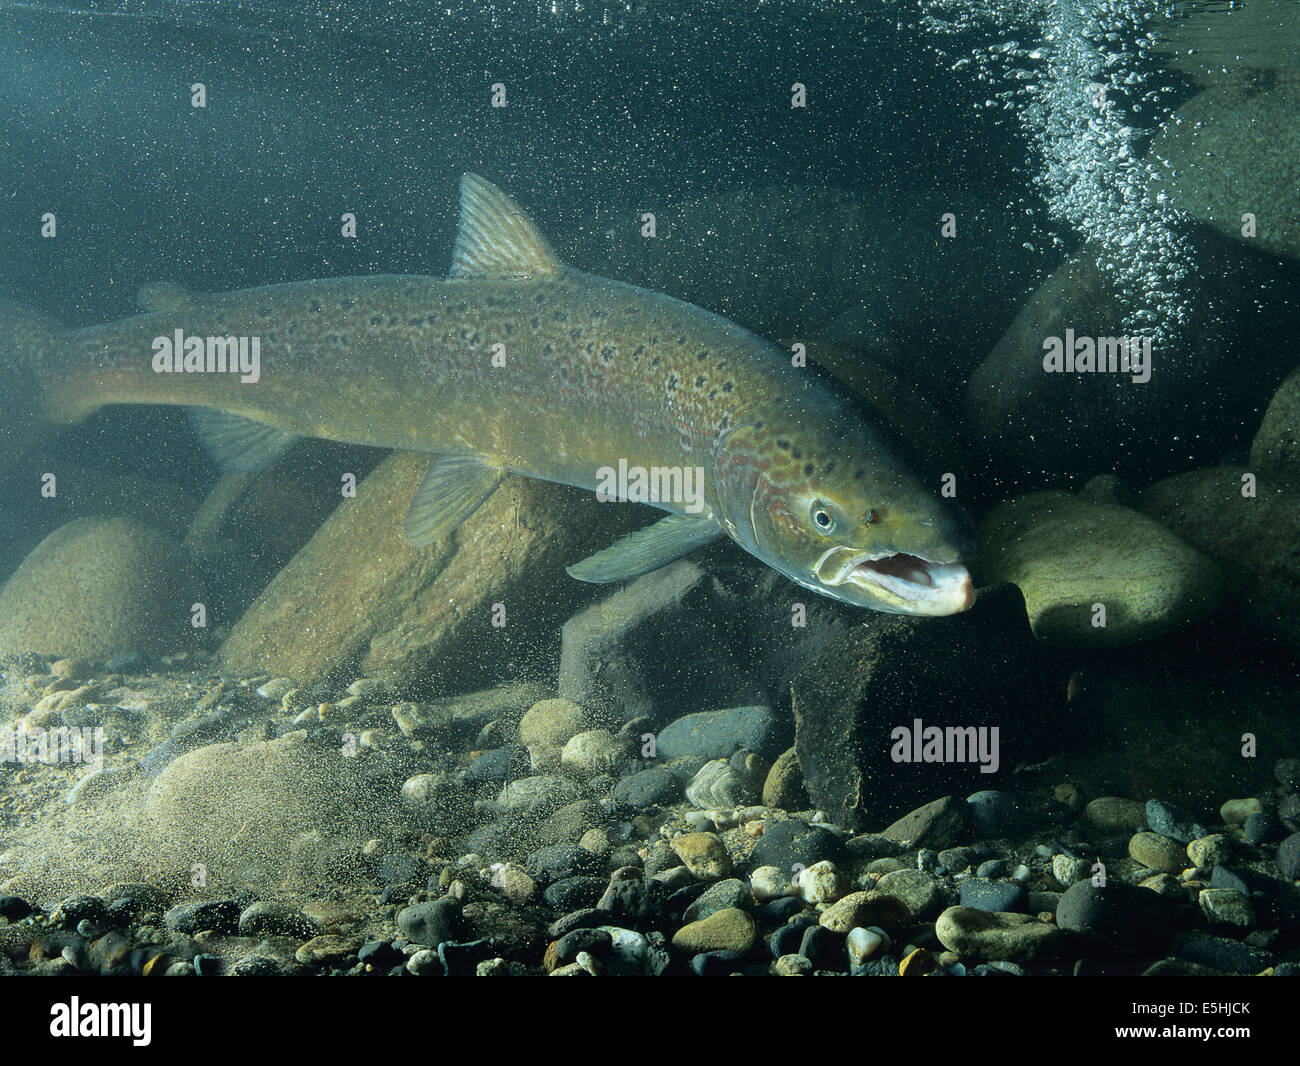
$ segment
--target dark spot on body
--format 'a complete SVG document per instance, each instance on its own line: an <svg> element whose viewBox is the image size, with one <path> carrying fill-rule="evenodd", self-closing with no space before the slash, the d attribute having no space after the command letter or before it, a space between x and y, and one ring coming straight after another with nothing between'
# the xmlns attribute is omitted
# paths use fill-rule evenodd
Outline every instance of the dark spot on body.
<svg viewBox="0 0 1300 1066"><path fill-rule="evenodd" d="M540 320L537 316L533 316L530 320L530 327L535 329L539 327Z"/></svg>
<svg viewBox="0 0 1300 1066"><path fill-rule="evenodd" d="M319 300L314 299L309 302L309 310L313 313L319 313L322 309L323 306Z"/></svg>
<svg viewBox="0 0 1300 1066"><path fill-rule="evenodd" d="M566 313L557 311L552 314L552 320L556 322L568 322L568 316Z"/></svg>
<svg viewBox="0 0 1300 1066"><path fill-rule="evenodd" d="M373 327L380 327L383 323L383 316L377 314L370 317L369 324Z"/></svg>
<svg viewBox="0 0 1300 1066"><path fill-rule="evenodd" d="M791 457L797 460L803 457L800 449L796 448L791 448Z"/></svg>
<svg viewBox="0 0 1300 1066"><path fill-rule="evenodd" d="M697 356L698 361L706 361L709 355L709 351L700 351Z"/></svg>
<svg viewBox="0 0 1300 1066"><path fill-rule="evenodd" d="M722 391L728 393L732 391L734 387L734 382L729 381L722 384Z"/></svg>
<svg viewBox="0 0 1300 1066"><path fill-rule="evenodd" d="M571 340L578 341L583 335L583 330L579 328L572 329L569 334Z"/></svg>
<svg viewBox="0 0 1300 1066"><path fill-rule="evenodd" d="M600 357L605 364L607 365L612 364L616 351L613 347L607 346L601 349Z"/></svg>
<svg viewBox="0 0 1300 1066"><path fill-rule="evenodd" d="M346 299L340 302L339 307L340 310L345 311L352 309L355 304L355 299Z"/></svg>
<svg viewBox="0 0 1300 1066"><path fill-rule="evenodd" d="M671 392L677 389L679 382L676 374L674 373L669 376L667 383L667 390Z"/></svg>
<svg viewBox="0 0 1300 1066"><path fill-rule="evenodd" d="M815 468L813 464L805 464L803 471L806 476L813 476Z"/></svg>
<svg viewBox="0 0 1300 1066"><path fill-rule="evenodd" d="M696 376L695 383L695 387L698 389L703 387L708 379L704 375Z"/></svg>

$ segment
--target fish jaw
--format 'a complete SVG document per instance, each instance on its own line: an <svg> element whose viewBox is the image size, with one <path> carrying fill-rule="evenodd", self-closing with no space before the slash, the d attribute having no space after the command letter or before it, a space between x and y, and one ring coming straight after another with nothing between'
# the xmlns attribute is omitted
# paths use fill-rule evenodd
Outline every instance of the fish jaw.
<svg viewBox="0 0 1300 1066"><path fill-rule="evenodd" d="M957 562L932 560L904 552L885 550L867 552L838 547L826 551L813 567L815 584L807 582L808 586L830 597L883 612L925 616L946 616L968 610L975 602L976 594L969 569Z"/></svg>

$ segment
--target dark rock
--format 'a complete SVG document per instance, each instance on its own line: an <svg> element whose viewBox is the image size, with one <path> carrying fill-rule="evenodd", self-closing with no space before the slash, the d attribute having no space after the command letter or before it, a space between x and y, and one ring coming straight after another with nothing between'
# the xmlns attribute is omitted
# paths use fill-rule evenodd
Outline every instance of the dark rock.
<svg viewBox="0 0 1300 1066"><path fill-rule="evenodd" d="M284 972L276 960L263 956L249 955L242 957L236 961L230 971L232 976L255 977L279 976Z"/></svg>
<svg viewBox="0 0 1300 1066"><path fill-rule="evenodd" d="M824 860L838 861L843 853L843 844L840 838L829 830L797 819L789 820L769 825L751 853L751 866L771 865L789 872L796 863L807 867Z"/></svg>
<svg viewBox="0 0 1300 1066"><path fill-rule="evenodd" d="M317 934L318 930L313 921L294 907L280 903L259 901L251 904L240 913L237 929L242 936L280 935L307 939Z"/></svg>
<svg viewBox="0 0 1300 1066"><path fill-rule="evenodd" d="M799 953L799 947L808 929L816 925L817 920L814 916L806 915L793 920L774 931L769 939L769 947L773 958L779 958L785 955Z"/></svg>
<svg viewBox="0 0 1300 1066"><path fill-rule="evenodd" d="M448 897L415 904L404 909L397 914L397 927L402 936L409 941L434 949L445 940L454 939L462 926L460 908L456 901Z"/></svg>
<svg viewBox="0 0 1300 1066"><path fill-rule="evenodd" d="M618 879L613 877L595 907L605 913L610 924L623 925L633 929L647 928L653 924L656 918L665 908L665 889L661 882L633 877Z"/></svg>
<svg viewBox="0 0 1300 1066"><path fill-rule="evenodd" d="M382 941L374 941L364 944L358 952L358 958L361 963L371 966L377 971L386 971L404 962L405 954L393 946L390 942Z"/></svg>
<svg viewBox="0 0 1300 1066"><path fill-rule="evenodd" d="M683 914L683 921L687 923L698 921L719 910L728 908L753 909L754 903L749 887L744 881L733 878L718 882L710 886L687 907Z"/></svg>
<svg viewBox="0 0 1300 1066"><path fill-rule="evenodd" d="M1261 949L1253 948L1234 940L1224 937L1191 936L1185 939L1176 949L1177 956L1194 963L1225 973L1240 975L1254 975L1273 964L1273 954Z"/></svg>
<svg viewBox="0 0 1300 1066"><path fill-rule="evenodd" d="M1250 890L1244 878L1236 871L1226 866L1216 866L1212 872L1209 887L1213 889L1223 889L1237 892L1249 898Z"/></svg>
<svg viewBox="0 0 1300 1066"><path fill-rule="evenodd" d="M530 854L525 864L528 873L537 880L544 884L579 876L589 876L600 870L601 860L597 855L575 844L556 844L540 848Z"/></svg>
<svg viewBox="0 0 1300 1066"><path fill-rule="evenodd" d="M845 935L834 932L819 925L815 924L806 928L796 953L808 958L817 970L847 971L848 961Z"/></svg>
<svg viewBox="0 0 1300 1066"><path fill-rule="evenodd" d="M192 961L196 976L205 977L215 977L225 975L227 965L225 960L215 955L201 953L195 955Z"/></svg>
<svg viewBox="0 0 1300 1066"><path fill-rule="evenodd" d="M579 952L586 951L599 959L608 954L612 944L612 937L608 932L595 928L580 928L569 932L557 940L551 953L557 965L563 965L573 961Z"/></svg>
<svg viewBox="0 0 1300 1066"><path fill-rule="evenodd" d="M1300 789L1300 759L1294 758L1284 758L1276 761L1273 768L1273 775L1278 784L1288 789Z"/></svg>
<svg viewBox="0 0 1300 1066"><path fill-rule="evenodd" d="M17 922L33 913L33 906L20 897L9 895L0 896L0 917L10 922Z"/></svg>
<svg viewBox="0 0 1300 1066"><path fill-rule="evenodd" d="M543 900L550 906L561 911L568 912L584 907L594 907L604 892L607 884L604 879L586 876L576 876L554 882L543 891Z"/></svg>
<svg viewBox="0 0 1300 1066"><path fill-rule="evenodd" d="M519 745L511 745L485 752L477 757L469 766L466 773L471 780L496 783L525 776L529 773L530 760L527 749Z"/></svg>
<svg viewBox="0 0 1300 1066"><path fill-rule="evenodd" d="M1002 976L1025 976L1025 970L1015 963L1008 961L997 961L999 962L982 963L972 968L969 972L975 976L991 976L995 977Z"/></svg>
<svg viewBox="0 0 1300 1066"><path fill-rule="evenodd" d="M972 792L990 781L969 753L963 762L915 764L893 761L895 728L912 728L919 708L924 708L923 726L946 728L999 728L1000 767L1037 763L1059 745L1061 732L1071 726L1069 716L1043 711L1059 702L1065 690L1060 669L1043 655L1029 628L1023 598L1013 585L987 591L973 610L952 617L928 618L871 613L807 663L790 686L798 755L812 802L838 824L860 829L883 812L900 812L900 797L915 795L918 780L928 789ZM981 685L971 685L971 677L981 677Z"/></svg>
<svg viewBox="0 0 1300 1066"><path fill-rule="evenodd" d="M683 783L669 768L656 766L631 775L618 781L613 790L613 797L619 803L630 808L641 809L661 805L668 805L681 801L683 793Z"/></svg>
<svg viewBox="0 0 1300 1066"><path fill-rule="evenodd" d="M577 910L564 915L552 923L547 930L547 936L553 939L558 939L574 929L592 928L603 925L608 924L610 916L608 912L601 911L593 907Z"/></svg>
<svg viewBox="0 0 1300 1066"><path fill-rule="evenodd" d="M881 832L880 836L918 848L935 848L948 847L954 840L967 833L969 822L969 806L956 796L947 796L909 812Z"/></svg>
<svg viewBox="0 0 1300 1066"><path fill-rule="evenodd" d="M978 878L993 879L1005 878L1009 876L1012 868L1008 861L1000 859L991 859L980 864L975 871Z"/></svg>
<svg viewBox="0 0 1300 1066"><path fill-rule="evenodd" d="M1211 834L1211 830L1187 813L1176 807L1157 799L1150 799L1146 806L1147 823L1151 831L1171 838L1185 844Z"/></svg>
<svg viewBox="0 0 1300 1066"><path fill-rule="evenodd" d="M805 903L797 897L787 896L769 902L759 907L758 914L764 925L778 925L786 922L803 911Z"/></svg>
<svg viewBox="0 0 1300 1066"><path fill-rule="evenodd" d="M1265 842L1277 839L1282 833L1282 824L1276 813L1270 810L1264 810L1250 815L1246 820L1243 826L1243 835L1246 842L1253 845L1258 845Z"/></svg>
<svg viewBox="0 0 1300 1066"><path fill-rule="evenodd" d="M778 717L772 707L757 705L733 707L714 711L699 712L678 718L660 730L656 739L657 756L667 759L685 756L695 756L707 759L728 758L735 752L743 749L769 757L776 754L773 743L777 733Z"/></svg>
<svg viewBox="0 0 1300 1066"><path fill-rule="evenodd" d="M976 833L981 837L995 839L1017 836L1028 830L1030 820L1029 815L1023 808L1020 801L1013 793L995 790L982 790L967 797Z"/></svg>
<svg viewBox="0 0 1300 1066"><path fill-rule="evenodd" d="M994 912L1025 912L1027 903L1027 895L1023 886L1009 881L991 881L976 877L964 879L960 883L960 905L980 910Z"/></svg>
<svg viewBox="0 0 1300 1066"><path fill-rule="evenodd" d="M238 931L240 916L244 909L238 900L210 900L180 904L168 910L165 915L165 923L168 930L191 935L207 929L222 934L232 934Z"/></svg>
<svg viewBox="0 0 1300 1066"><path fill-rule="evenodd" d="M82 921L88 921L95 925L107 922L109 916L106 904L97 897L85 895L72 895L61 900L54 908L50 916L50 925L59 928L74 928Z"/></svg>
<svg viewBox="0 0 1300 1066"><path fill-rule="evenodd" d="M703 710L746 699L758 702L764 695L743 665L739 632L742 617L716 582L706 579L703 571L692 562L681 560L642 576L571 618L563 625L558 693L593 712L620 721L654 715L666 706L682 711ZM707 657L697 654L702 646L710 649Z"/></svg>
<svg viewBox="0 0 1300 1066"><path fill-rule="evenodd" d="M954 847L945 849L939 852L938 859L939 865L952 875L963 872L971 866L976 857L974 849L969 847Z"/></svg>
<svg viewBox="0 0 1300 1066"><path fill-rule="evenodd" d="M443 965L446 976L474 976L477 964L495 956L491 939L479 939L464 943L444 941L438 945L437 954Z"/></svg>
<svg viewBox="0 0 1300 1066"><path fill-rule="evenodd" d="M690 961L690 971L697 976L724 976L741 971L745 956L735 951L721 950L694 955Z"/></svg>
<svg viewBox="0 0 1300 1066"><path fill-rule="evenodd" d="M1281 842L1278 847L1275 860L1278 870L1287 881L1294 881L1300 878L1300 833L1294 833Z"/></svg>
<svg viewBox="0 0 1300 1066"><path fill-rule="evenodd" d="M1177 925L1178 917L1174 906L1157 892L1112 880L1102 889L1086 879L1071 886L1061 895L1056 912L1057 924L1063 931L1088 937L1101 949L1121 953L1134 949L1163 950Z"/></svg>
<svg viewBox="0 0 1300 1066"><path fill-rule="evenodd" d="M851 976L888 977L899 976L899 960L889 955L871 959L861 964L853 964L850 969Z"/></svg>

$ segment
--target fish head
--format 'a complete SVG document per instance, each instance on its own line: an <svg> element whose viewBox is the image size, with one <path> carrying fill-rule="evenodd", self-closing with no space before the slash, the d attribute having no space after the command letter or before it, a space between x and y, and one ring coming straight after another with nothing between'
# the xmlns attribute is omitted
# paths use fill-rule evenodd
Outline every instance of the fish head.
<svg viewBox="0 0 1300 1066"><path fill-rule="evenodd" d="M917 473L923 466L905 444L868 410L849 405L816 411L812 406L743 425L727 435L715 456L716 509L724 528L747 551L804 587L834 599L888 613L937 616L963 612L975 602L975 592L966 562L974 552L974 526L962 508L937 493L938 484Z"/></svg>

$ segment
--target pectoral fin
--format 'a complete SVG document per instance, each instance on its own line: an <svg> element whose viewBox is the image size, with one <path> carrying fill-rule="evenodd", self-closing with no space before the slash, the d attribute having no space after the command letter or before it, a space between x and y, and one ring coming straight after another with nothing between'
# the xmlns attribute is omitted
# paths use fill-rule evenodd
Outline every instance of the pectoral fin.
<svg viewBox="0 0 1300 1066"><path fill-rule="evenodd" d="M200 407L190 409L191 425L204 448L223 473L245 473L258 471L268 466L283 453L299 438L294 434L213 408Z"/></svg>
<svg viewBox="0 0 1300 1066"><path fill-rule="evenodd" d="M606 583L630 579L659 568L716 539L722 531L716 519L686 515L672 514L651 526L621 538L612 545L567 568L567 572L572 578L591 583Z"/></svg>
<svg viewBox="0 0 1300 1066"><path fill-rule="evenodd" d="M499 485L503 475L500 469L489 465L477 456L444 456L434 461L412 499L404 520L404 534L408 543L415 547L422 547L445 537L472 513Z"/></svg>

